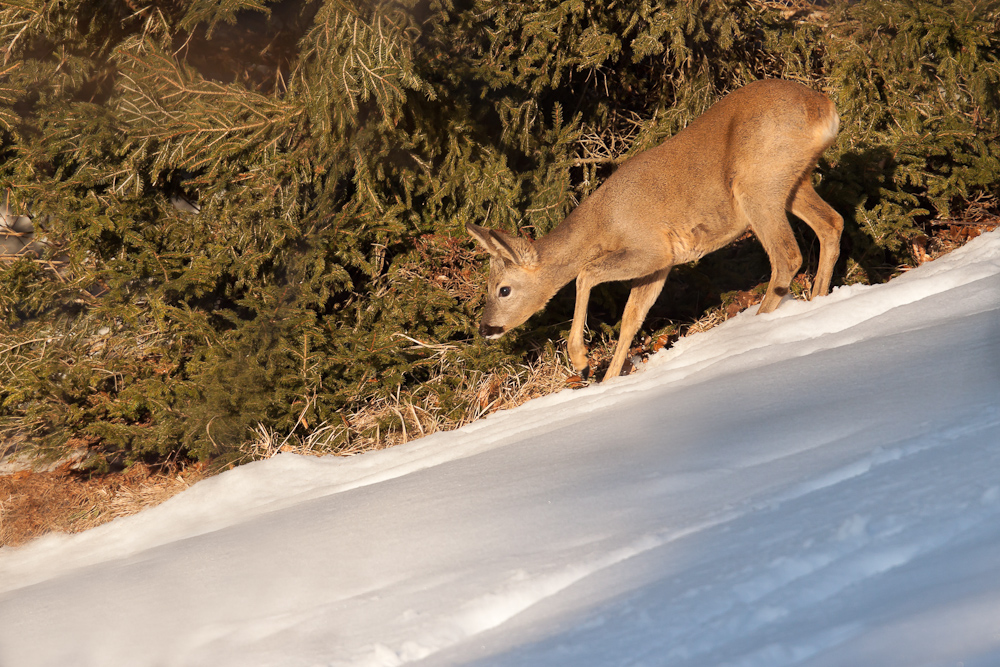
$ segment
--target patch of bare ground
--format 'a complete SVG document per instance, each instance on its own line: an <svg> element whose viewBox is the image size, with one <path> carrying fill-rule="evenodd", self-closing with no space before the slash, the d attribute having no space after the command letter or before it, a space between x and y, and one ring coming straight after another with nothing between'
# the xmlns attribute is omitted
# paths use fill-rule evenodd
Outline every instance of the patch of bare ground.
<svg viewBox="0 0 1000 667"><path fill-rule="evenodd" d="M68 465L54 471L40 472L25 470L0 476L0 546L17 546L48 532L80 532L123 516L127 516L161 503L204 477L204 466L192 465L171 474L153 472L146 465L138 464L122 472L90 476L72 471Z"/></svg>

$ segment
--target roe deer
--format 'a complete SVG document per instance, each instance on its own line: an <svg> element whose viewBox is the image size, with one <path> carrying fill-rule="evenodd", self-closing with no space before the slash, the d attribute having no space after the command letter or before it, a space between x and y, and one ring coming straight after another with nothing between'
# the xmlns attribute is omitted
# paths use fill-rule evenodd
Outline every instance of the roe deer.
<svg viewBox="0 0 1000 667"><path fill-rule="evenodd" d="M609 281L633 279L631 292L624 310L619 341L604 379L619 376L632 340L660 292L671 266L695 260L732 242L750 228L767 252L773 271L758 314L775 310L803 261L785 211L789 211L809 225L819 237L820 257L811 297L827 294L838 255L843 218L813 190L811 175L822 152L833 143L840 121L831 99L796 82L762 79L731 93L665 143L631 157L557 227L535 243L470 223L465 228L492 255L486 304L479 332L492 339L525 322L570 280L576 279L576 307L567 349L572 363L585 378L589 371L584 331L589 295L595 285Z"/></svg>

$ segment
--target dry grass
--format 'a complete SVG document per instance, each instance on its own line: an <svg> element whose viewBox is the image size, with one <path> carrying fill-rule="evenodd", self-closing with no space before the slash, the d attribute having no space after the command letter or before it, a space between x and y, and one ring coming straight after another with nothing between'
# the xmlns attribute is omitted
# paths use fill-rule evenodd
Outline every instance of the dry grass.
<svg viewBox="0 0 1000 667"><path fill-rule="evenodd" d="M283 435L263 425L258 426L256 436L242 446L245 461L267 458L283 452L318 455L334 454L348 456L398 445L436 432L457 429L495 411L513 408L530 400L565 388L571 373L564 354L556 351L543 354L533 362L516 367L506 366L489 373L467 372L452 367L448 372L461 374L461 382L458 392L467 408L459 414L448 414L429 396L421 400L399 393L394 396L374 401L345 417L341 423L323 424L304 437L294 434Z"/></svg>

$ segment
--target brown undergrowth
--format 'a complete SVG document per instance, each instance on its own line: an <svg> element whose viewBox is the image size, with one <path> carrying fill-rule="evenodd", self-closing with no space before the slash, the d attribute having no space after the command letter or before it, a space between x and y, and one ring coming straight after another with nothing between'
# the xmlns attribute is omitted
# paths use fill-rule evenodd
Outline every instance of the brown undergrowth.
<svg viewBox="0 0 1000 667"><path fill-rule="evenodd" d="M203 478L206 474L204 466L192 465L179 472L165 473L151 471L146 465L138 464L122 472L88 476L72 471L68 465L53 471L39 472L27 470L0 476L0 546L16 546L49 532L80 532L120 517L134 514L146 508L159 504Z"/></svg>
<svg viewBox="0 0 1000 667"><path fill-rule="evenodd" d="M499 368L489 373L467 372L461 377L460 392L467 397L468 409L458 416L447 414L429 398L418 402L400 394L371 403L349 415L340 423L321 426L307 438L279 433L261 426L242 449L246 461L267 458L282 453L348 456L401 444L436 432L455 429L497 411L515 407L535 398L567 388L579 388L587 384L570 366L560 345L541 352L530 363ZM0 546L16 546L50 531L78 532L161 503L215 471L199 463L164 473L138 463L124 471L100 475L88 475L73 471L69 464L50 472L22 471L0 477ZM753 289L725 294L722 303L693 322L670 325L644 338L631 349L630 360L634 366L645 362L651 355L682 337L710 329L760 301L764 284ZM945 221L934 226L927 236L912 239L911 250L918 265L956 249L982 233L1000 227L999 217L986 216L971 220ZM594 377L600 378L612 355L615 342L613 336L599 334L590 342ZM800 274L793 285L793 293L803 294L811 287L807 274Z"/></svg>

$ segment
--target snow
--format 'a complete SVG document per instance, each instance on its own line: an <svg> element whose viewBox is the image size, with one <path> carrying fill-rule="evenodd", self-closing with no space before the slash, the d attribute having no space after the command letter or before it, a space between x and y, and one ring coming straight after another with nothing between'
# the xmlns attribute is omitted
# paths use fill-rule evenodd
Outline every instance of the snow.
<svg viewBox="0 0 1000 667"><path fill-rule="evenodd" d="M744 314L655 356L640 374L546 397L463 428L350 459L280 456L208 479L156 508L78 535L51 535L20 548L0 550L0 666L339 665L621 665L778 667L1000 665L1000 232L990 233L883 286L842 288L814 302L787 301L769 316Z"/></svg>

